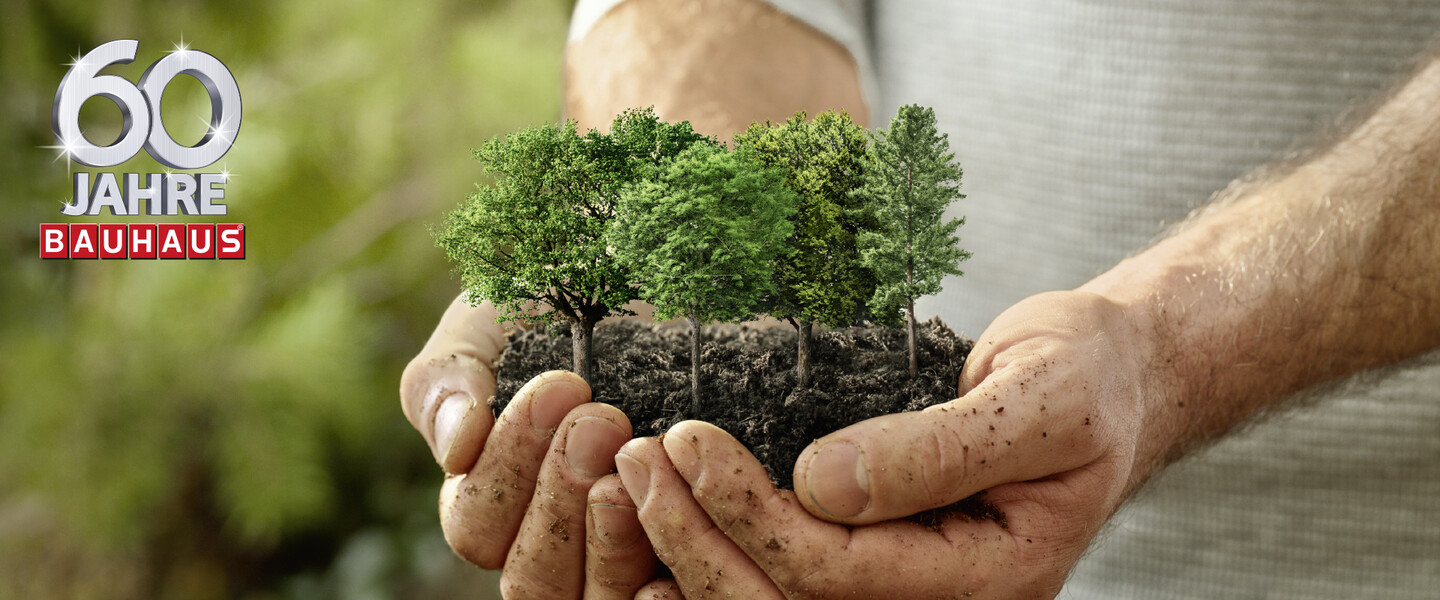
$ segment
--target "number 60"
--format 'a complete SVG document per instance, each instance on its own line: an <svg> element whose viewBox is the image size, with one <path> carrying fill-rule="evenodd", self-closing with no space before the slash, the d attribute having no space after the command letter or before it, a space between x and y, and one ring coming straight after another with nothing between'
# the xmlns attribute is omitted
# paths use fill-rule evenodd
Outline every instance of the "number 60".
<svg viewBox="0 0 1440 600"><path fill-rule="evenodd" d="M153 63L141 77L137 86L117 75L98 75L99 71L113 64L128 64L136 58L137 40L116 40L98 46L77 61L64 77L56 93L52 117L52 128L59 142L76 162L93 167L109 167L129 160L143 146L155 160L169 167L179 169L198 169L216 162L229 150L240 125L242 108L238 86L232 74L218 59L204 52L188 50L173 53ZM210 125L204 137L195 146L182 146L170 136L160 115L160 101L166 87L174 77L181 74L193 76L203 84L209 95L211 106ZM100 147L89 142L80 131L79 112L82 105L93 96L103 96L118 104L123 120L120 137L110 146Z"/></svg>

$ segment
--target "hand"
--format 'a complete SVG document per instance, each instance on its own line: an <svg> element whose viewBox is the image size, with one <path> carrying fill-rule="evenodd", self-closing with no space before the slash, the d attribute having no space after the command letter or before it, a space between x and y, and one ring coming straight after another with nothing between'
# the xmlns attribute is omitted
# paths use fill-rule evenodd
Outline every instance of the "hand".
<svg viewBox="0 0 1440 600"><path fill-rule="evenodd" d="M624 414L609 405L591 402L590 387L575 374L558 370L544 373L524 385L497 421L488 404L495 391L494 363L504 346L504 335L488 302L475 308L458 299L449 308L425 348L408 364L401 381L401 404L407 418L422 435L447 476L440 495L440 517L446 540L461 557L486 569L504 568L500 585L506 598L632 598L651 577L657 562L633 515L633 505L618 487L618 477L605 484L602 478L613 471L613 454L631 437L631 426ZM603 579L586 576L603 564ZM587 559L597 568L586 569Z"/></svg>
<svg viewBox="0 0 1440 600"><path fill-rule="evenodd" d="M662 440L638 439L623 447L616 464L658 555L672 570L686 597L811 598L849 597L968 598L1053 598L1084 549L1142 475L1135 467L1155 463L1140 455L1156 445L1141 442L1146 409L1169 385L1149 363L1154 343L1144 320L1093 293L1063 292L1031 297L1000 316L979 340L962 376L962 398L924 411L874 418L820 439L802 454L794 471L798 494L773 488L761 464L731 436L707 424L689 421L675 426ZM985 489L984 499L1004 513L1006 524L949 515L933 530L913 522L889 520L953 503Z"/></svg>

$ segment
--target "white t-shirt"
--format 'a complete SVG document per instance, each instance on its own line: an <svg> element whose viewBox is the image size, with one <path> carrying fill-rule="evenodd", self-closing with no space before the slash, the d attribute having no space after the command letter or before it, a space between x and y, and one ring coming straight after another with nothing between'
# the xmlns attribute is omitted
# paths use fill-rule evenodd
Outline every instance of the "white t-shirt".
<svg viewBox="0 0 1440 600"><path fill-rule="evenodd" d="M1002 310L1035 292L1076 287L1142 247L1229 182L1322 134L1348 108L1384 92L1404 74L1440 30L1440 2L1395 0L876 0L770 0L772 4L834 38L855 57L874 125L884 126L902 103L932 106L965 172L963 190L969 196L952 207L952 216L966 216L961 245L975 254L941 294L917 303L918 317L936 314L973 338ZM1124 508L1076 569L1061 598L1440 598L1440 353L1407 366L1364 375L1306 402L1306 406L1247 429L1170 469ZM577 37L617 0L581 1L571 32Z"/></svg>

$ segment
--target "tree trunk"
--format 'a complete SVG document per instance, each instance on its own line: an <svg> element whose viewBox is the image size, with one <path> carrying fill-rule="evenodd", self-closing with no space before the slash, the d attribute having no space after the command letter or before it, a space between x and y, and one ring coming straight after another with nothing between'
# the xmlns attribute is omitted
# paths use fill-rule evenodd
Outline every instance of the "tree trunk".
<svg viewBox="0 0 1440 600"><path fill-rule="evenodd" d="M686 317L692 328L691 356L692 362L692 380L691 384L692 396L691 412L690 417L695 419L700 413L701 406L700 399L700 359L701 337L701 326L697 317Z"/></svg>
<svg viewBox="0 0 1440 600"><path fill-rule="evenodd" d="M575 373L588 383L592 383L591 378L594 372L592 345L593 331L596 321L583 317L579 319L571 321L573 369Z"/></svg>
<svg viewBox="0 0 1440 600"><path fill-rule="evenodd" d="M810 371L810 353L812 322L808 321L800 321L796 323L797 333L797 389L803 389L809 387Z"/></svg>
<svg viewBox="0 0 1440 600"><path fill-rule="evenodd" d="M913 299L907 299L907 333L909 364L909 373L911 378L918 377L918 366L916 340L916 321L914 313L914 303Z"/></svg>

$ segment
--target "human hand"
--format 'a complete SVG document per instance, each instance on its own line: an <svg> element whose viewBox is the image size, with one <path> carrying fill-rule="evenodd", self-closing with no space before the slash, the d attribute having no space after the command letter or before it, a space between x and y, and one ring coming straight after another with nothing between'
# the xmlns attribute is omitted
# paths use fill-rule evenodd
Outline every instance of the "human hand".
<svg viewBox="0 0 1440 600"><path fill-rule="evenodd" d="M1000 316L979 340L962 376L962 398L927 410L875 418L822 438L801 454L794 473L798 493L774 489L762 466L734 438L707 424L685 421L662 438L635 440L623 447L616 464L658 556L670 566L686 597L821 598L837 597L988 598L1037 598L1057 595L1070 569L1114 510L1156 461L1161 442L1144 439L1146 414L1153 401L1164 399L1168 379L1150 364L1155 344L1145 317L1094 294L1064 291L1031 297ZM1005 514L1005 524L948 514L933 529L897 518L954 503L983 489L984 499Z"/></svg>
<svg viewBox="0 0 1440 600"><path fill-rule="evenodd" d="M657 562L633 515L633 506L615 479L611 484L598 484L612 470L615 451L632 436L630 423L622 412L606 404L592 403L589 386L573 373L552 370L529 381L495 420L488 402L495 392L494 363L504 346L504 334L488 302L474 308L458 298L448 309L430 340L406 368L401 383L401 403L406 416L426 441L447 476L440 495L440 519L447 541L459 556L486 569L504 568L500 585L505 598L632 598L651 577ZM603 578L587 576L586 561L604 566Z"/></svg>

